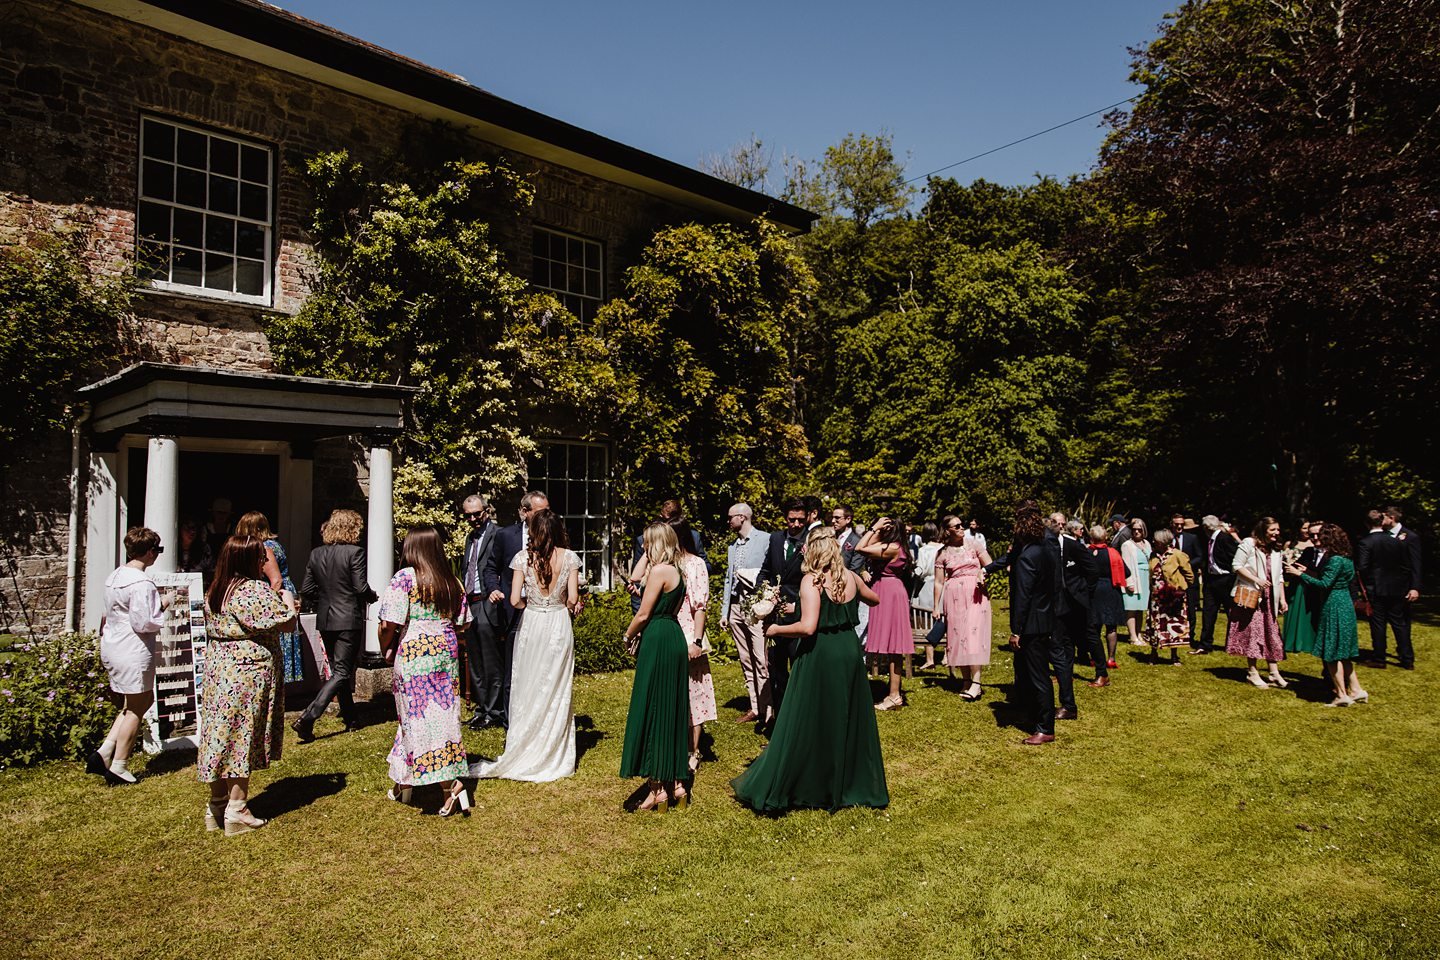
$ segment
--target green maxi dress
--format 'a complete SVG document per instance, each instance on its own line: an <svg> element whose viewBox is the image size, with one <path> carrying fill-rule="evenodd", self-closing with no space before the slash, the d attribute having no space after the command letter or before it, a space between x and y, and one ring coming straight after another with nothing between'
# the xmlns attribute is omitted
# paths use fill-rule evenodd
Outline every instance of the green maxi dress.
<svg viewBox="0 0 1440 960"><path fill-rule="evenodd" d="M643 631L637 654L636 671L623 742L620 775L626 778L640 776L662 781L688 780L689 728L688 643L676 618L676 612L685 594L685 582L682 574L676 587L661 594Z"/></svg>
<svg viewBox="0 0 1440 960"><path fill-rule="evenodd" d="M1302 586L1308 586L1324 598L1317 612L1317 628L1312 652L1327 663L1357 658L1359 654L1357 621L1350 588L1355 578L1355 567L1348 557L1331 555L1318 578L1305 574L1301 576Z"/></svg>
<svg viewBox="0 0 1440 960"><path fill-rule="evenodd" d="M805 807L832 811L851 806L887 807L889 800L875 714L856 631L858 599L839 605L823 595L816 636L801 639L784 700L770 743L743 774L731 782L736 798L758 812L772 814Z"/></svg>
<svg viewBox="0 0 1440 960"><path fill-rule="evenodd" d="M1324 594L1301 579L1296 582L1282 626L1283 648L1288 653L1298 653L1315 654L1315 646L1321 602ZM1331 557L1327 557L1323 568L1328 569Z"/></svg>

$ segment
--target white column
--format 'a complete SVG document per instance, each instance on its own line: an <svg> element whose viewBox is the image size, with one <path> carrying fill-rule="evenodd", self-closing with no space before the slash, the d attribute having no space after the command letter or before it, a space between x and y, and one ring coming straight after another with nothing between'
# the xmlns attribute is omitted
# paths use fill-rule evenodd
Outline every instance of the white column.
<svg viewBox="0 0 1440 960"><path fill-rule="evenodd" d="M89 481L87 487L86 530L82 548L85 582L83 613L79 629L86 631L96 631L105 609L105 581L119 564L119 503L117 478L118 454L114 452L91 452L89 463Z"/></svg>
<svg viewBox="0 0 1440 960"><path fill-rule="evenodd" d="M173 436L151 436L148 442L144 525L159 534L164 550L151 569L157 573L175 572L178 549L178 500L179 458L178 443Z"/></svg>
<svg viewBox="0 0 1440 960"><path fill-rule="evenodd" d="M371 446L369 457L369 483L366 527L367 537L367 575L370 586L379 596L383 594L394 572L393 470L392 453L388 446L376 443ZM378 605L372 605L367 612L365 659L372 660L380 656L378 634Z"/></svg>

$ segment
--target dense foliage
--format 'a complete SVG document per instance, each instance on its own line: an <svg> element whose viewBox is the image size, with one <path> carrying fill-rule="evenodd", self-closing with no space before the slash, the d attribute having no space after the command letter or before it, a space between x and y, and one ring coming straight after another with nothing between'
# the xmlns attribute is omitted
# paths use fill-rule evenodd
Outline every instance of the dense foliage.
<svg viewBox="0 0 1440 960"><path fill-rule="evenodd" d="M134 281L128 270L114 275L90 270L83 230L61 233L28 229L16 243L0 244L0 378L6 385L6 402L0 406L0 454L21 439L48 430L69 429L69 407L74 389L104 374L127 343Z"/></svg>
<svg viewBox="0 0 1440 960"><path fill-rule="evenodd" d="M108 678L100 659L97 638L91 634L63 634L18 644L11 658L0 663L0 768L17 765L27 765L48 759L79 759L103 739L116 713L108 694Z"/></svg>

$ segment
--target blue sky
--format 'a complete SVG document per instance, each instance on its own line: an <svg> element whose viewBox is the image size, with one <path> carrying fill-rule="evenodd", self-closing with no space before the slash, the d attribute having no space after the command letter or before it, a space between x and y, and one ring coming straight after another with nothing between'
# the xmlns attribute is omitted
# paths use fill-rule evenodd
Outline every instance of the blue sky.
<svg viewBox="0 0 1440 960"><path fill-rule="evenodd" d="M689 166L757 135L774 151L775 167L783 153L814 159L849 132L889 131L910 175L920 175L1131 96L1128 47L1149 42L1172 3L1155 0L956 0L952 2L735 2L716 4L552 0L536 3L434 0L279 0L284 8L456 74L499 96ZM948 171L964 183L981 177L1006 184L1030 182L1037 173L1063 177L1088 171L1104 135L1096 117Z"/></svg>

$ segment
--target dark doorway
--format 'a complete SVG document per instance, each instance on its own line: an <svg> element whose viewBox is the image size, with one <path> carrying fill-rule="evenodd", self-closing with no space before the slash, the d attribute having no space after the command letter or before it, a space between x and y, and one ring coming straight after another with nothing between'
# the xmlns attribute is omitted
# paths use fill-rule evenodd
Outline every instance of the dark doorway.
<svg viewBox="0 0 1440 960"><path fill-rule="evenodd" d="M179 459L179 519L193 519L202 526L208 521L211 503L218 497L228 498L232 504L231 524L247 511L258 510L265 514L273 530L279 529L282 519L279 514L279 461L277 455L193 452L181 451ZM134 447L129 453L129 476L127 505L131 526L143 523L147 467L147 449Z"/></svg>

